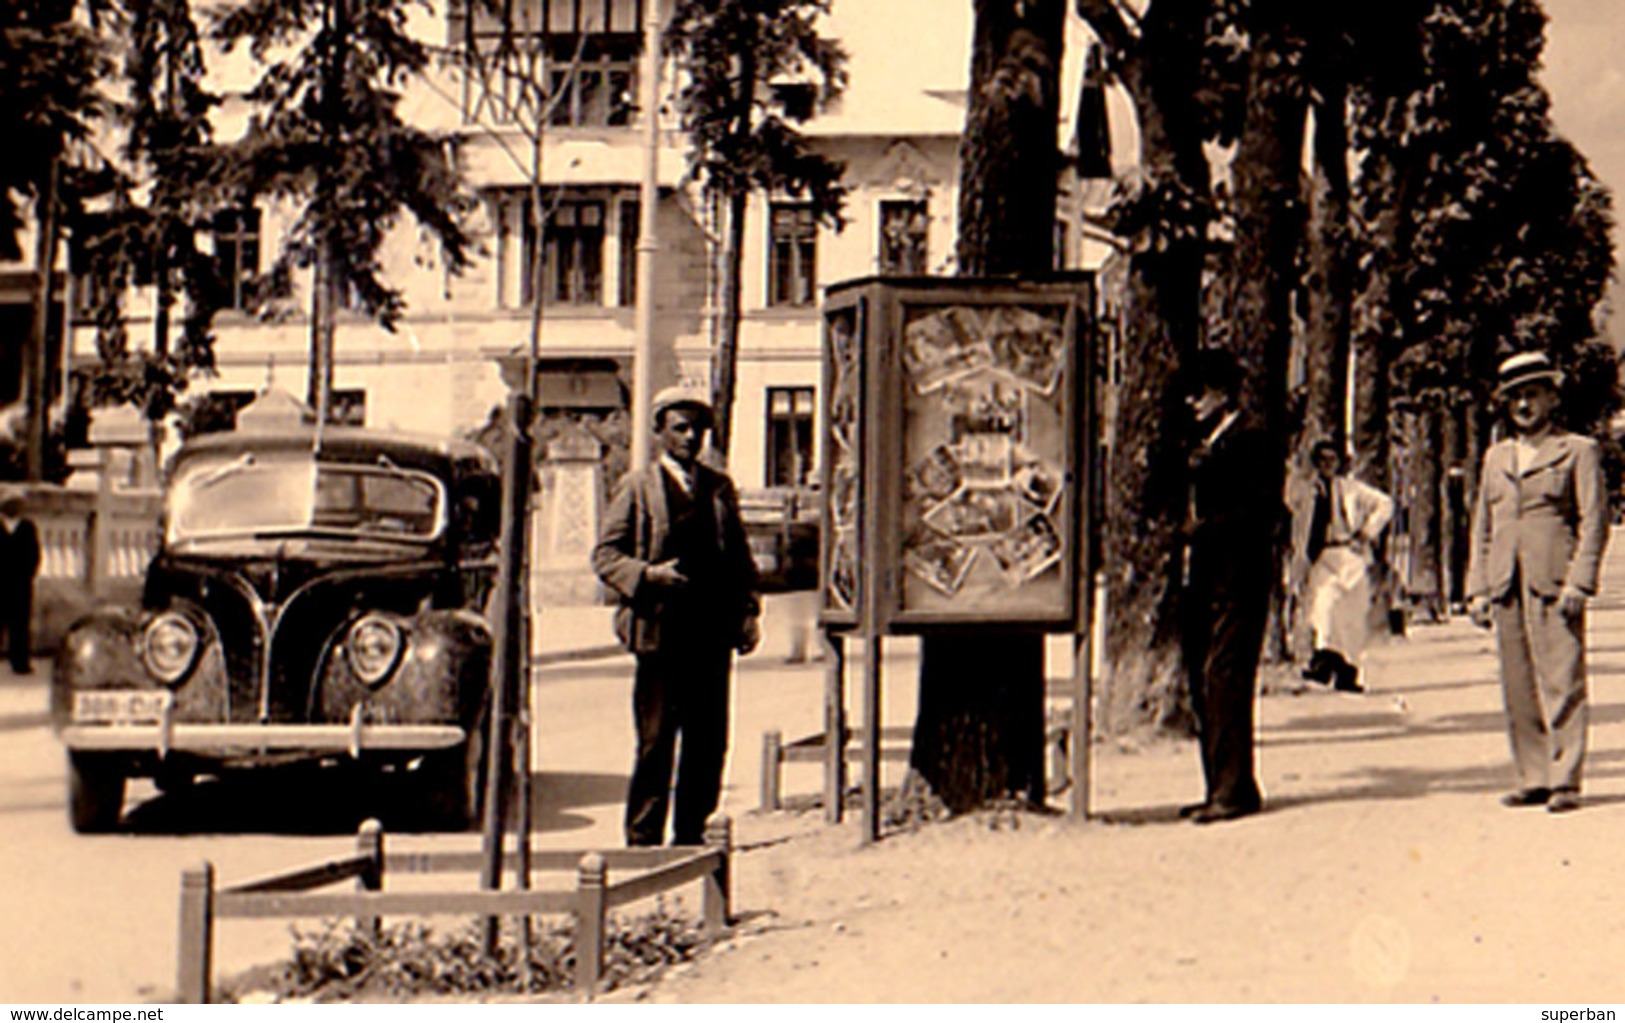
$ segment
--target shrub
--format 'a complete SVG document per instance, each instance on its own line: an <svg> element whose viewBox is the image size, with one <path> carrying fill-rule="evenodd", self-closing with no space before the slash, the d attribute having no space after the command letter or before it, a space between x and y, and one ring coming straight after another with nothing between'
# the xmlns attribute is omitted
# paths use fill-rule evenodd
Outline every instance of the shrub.
<svg viewBox="0 0 1625 1023"><path fill-rule="evenodd" d="M294 927L291 958L224 984L222 994L229 1001L251 990L267 990L278 997L338 1001L359 997L407 998L425 995L538 993L573 989L576 952L572 925L563 922L532 920L529 972L525 971L519 921L503 918L494 955L485 953L483 920L471 920L452 929L438 930L419 920L387 924L375 935L349 920L329 920L309 931ZM704 939L699 926L659 899L653 912L632 918L611 917L606 926L604 978L605 990L651 980L667 967L693 959Z"/></svg>

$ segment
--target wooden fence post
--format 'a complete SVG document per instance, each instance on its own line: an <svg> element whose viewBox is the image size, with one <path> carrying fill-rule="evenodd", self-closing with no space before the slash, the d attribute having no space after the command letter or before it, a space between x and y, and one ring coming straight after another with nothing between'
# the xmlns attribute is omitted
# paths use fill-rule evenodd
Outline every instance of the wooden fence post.
<svg viewBox="0 0 1625 1023"><path fill-rule="evenodd" d="M779 730L771 730L763 734L762 761L762 771L760 783L760 809L765 812L780 809L780 786L782 734Z"/></svg>
<svg viewBox="0 0 1625 1023"><path fill-rule="evenodd" d="M182 871L179 901L178 984L177 1001L188 1004L208 1004L211 999L213 901L214 869L211 862L205 861L199 866Z"/></svg>
<svg viewBox="0 0 1625 1023"><path fill-rule="evenodd" d="M602 974L606 915L606 866L603 856L597 853L587 853L580 860L578 866L577 900L575 925L576 981L578 988L589 1001L595 996Z"/></svg>
<svg viewBox="0 0 1625 1023"><path fill-rule="evenodd" d="M371 866L356 877L356 890L376 892L383 890L384 858L384 835L382 823L374 818L369 818L360 825L357 835L356 850L357 856L371 859ZM374 945L381 939L381 918L375 915L356 917L356 928L367 936Z"/></svg>
<svg viewBox="0 0 1625 1023"><path fill-rule="evenodd" d="M707 824L704 835L704 846L721 851L720 862L716 869L705 878L702 900L704 927L709 937L714 941L727 926L731 918L731 860L733 841L733 826L730 816L719 816L711 819Z"/></svg>

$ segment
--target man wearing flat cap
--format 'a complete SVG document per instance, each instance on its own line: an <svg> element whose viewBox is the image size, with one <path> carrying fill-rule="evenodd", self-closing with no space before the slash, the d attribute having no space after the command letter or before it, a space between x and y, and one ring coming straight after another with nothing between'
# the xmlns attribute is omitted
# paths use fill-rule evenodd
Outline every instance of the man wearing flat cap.
<svg viewBox="0 0 1625 1023"><path fill-rule="evenodd" d="M1508 729L1519 787L1501 800L1508 807L1542 806L1554 814L1578 809L1588 722L1584 636L1585 608L1597 589L1599 564L1608 533L1607 494L1596 441L1559 429L1555 421L1561 376L1544 353L1532 352L1509 357L1499 367L1496 395L1503 402L1511 435L1491 445L1484 458L1472 523L1467 591L1474 620L1495 627Z"/></svg>
<svg viewBox="0 0 1625 1023"><path fill-rule="evenodd" d="M670 388L657 394L651 407L659 457L648 467L628 475L613 501L593 557L594 571L620 597L615 619L617 637L636 658L633 703L638 745L627 800L625 831L629 846L649 846L663 843L671 794L674 746L682 739L672 819L673 845L701 845L706 821L718 804L728 737L729 681L733 652L750 653L760 639L757 579L731 479L697 460L714 415L706 397L685 388Z"/></svg>

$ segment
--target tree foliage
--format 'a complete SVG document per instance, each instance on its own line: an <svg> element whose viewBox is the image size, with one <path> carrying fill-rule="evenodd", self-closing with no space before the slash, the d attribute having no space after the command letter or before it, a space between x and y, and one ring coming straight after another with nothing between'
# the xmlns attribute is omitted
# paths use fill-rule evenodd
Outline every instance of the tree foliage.
<svg viewBox="0 0 1625 1023"><path fill-rule="evenodd" d="M1510 351L1543 347L1569 370L1571 422L1595 431L1618 406L1613 354L1597 342L1595 319L1613 262L1611 200L1580 154L1553 133L1538 75L1544 17L1536 0L1389 0L1357 5L1302 5L1270 0L1149 0L1132 11L1113 0L1075 0L1135 107L1142 159L1102 222L1124 241L1127 259L1121 374L1110 479L1111 658L1114 672L1107 717L1127 708L1165 719L1166 666L1176 658L1167 624L1178 618L1163 569L1184 478L1173 403L1177 370L1202 343L1235 349L1248 379L1247 410L1280 437L1299 429L1336 433L1299 417L1340 418L1340 384L1351 332L1359 378L1355 414L1359 452L1386 465L1388 436L1408 408L1446 409L1456 418L1423 431L1441 443L1427 452L1438 473L1448 458L1474 460L1486 439L1495 364ZM1288 393L1289 350L1301 344L1305 311L1312 342L1326 349L1308 354L1319 401ZM1317 216L1305 218L1302 146L1308 109L1316 115ZM1209 159L1231 144L1227 179L1210 180Z"/></svg>
<svg viewBox="0 0 1625 1023"><path fill-rule="evenodd" d="M712 388L717 417L713 443L725 458L729 446L739 341L741 264L746 203L752 192L804 197L819 222L842 227L844 164L813 150L797 127L841 94L846 85L846 55L839 43L820 34L818 20L830 10L831 0L678 0L664 37L664 49L676 59L682 83L676 97L681 126L687 134L692 174L728 211L718 260L721 313Z"/></svg>
<svg viewBox="0 0 1625 1023"><path fill-rule="evenodd" d="M402 87L431 64L432 48L406 30L410 0L249 0L220 14L211 34L229 51L242 44L264 69L247 97L256 110L232 157L243 194L288 205L297 212L265 277L263 299L272 303L292 295L295 270L315 269L319 277L313 329L327 330L329 347L336 297L348 291L362 311L392 330L404 310L404 298L385 278L380 255L387 236L406 211L439 243L446 270L456 274L466 266L472 246L461 221L468 201L446 139L405 122L399 111Z"/></svg>
<svg viewBox="0 0 1625 1023"><path fill-rule="evenodd" d="M209 116L219 99L207 89L201 36L188 0L125 0L109 12L109 27L123 42L117 99L109 109L123 135L117 158L109 155L102 174L105 192L74 218L75 268L92 294L99 363L91 379L95 404L132 403L156 421L173 409L193 374L214 369L212 321L224 302L212 257L197 242L216 212L229 203L227 168L212 137ZM150 346L131 346L126 305L129 288L138 283L151 283L155 304ZM178 339L170 336L176 300L183 302Z"/></svg>
<svg viewBox="0 0 1625 1023"><path fill-rule="evenodd" d="M665 50L677 58L682 84L676 95L681 124L688 135L693 168L703 186L723 196L766 190L806 196L826 222L837 223L846 192L840 181L845 166L811 150L797 126L838 97L846 86L846 54L838 42L819 33L818 19L829 12L832 0L679 0L664 37ZM811 89L813 104L803 106L795 90Z"/></svg>
<svg viewBox="0 0 1625 1023"><path fill-rule="evenodd" d="M104 102L96 86L110 65L104 47L89 26L74 19L76 0L0 0L0 125L0 136L7 140L8 153L0 163L0 260L22 259L21 236L28 219L27 206L39 199L47 179L49 166L74 144L89 139Z"/></svg>

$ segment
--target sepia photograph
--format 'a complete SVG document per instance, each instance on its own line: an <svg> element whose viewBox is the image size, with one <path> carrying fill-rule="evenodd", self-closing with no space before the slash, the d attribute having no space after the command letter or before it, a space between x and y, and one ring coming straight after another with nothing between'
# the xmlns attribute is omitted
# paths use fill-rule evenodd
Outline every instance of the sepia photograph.
<svg viewBox="0 0 1625 1023"><path fill-rule="evenodd" d="M0 1001L19 1018L160 1020L218 1005L401 1007L446 1017L516 1006L649 1005L674 1016L775 1006L999 1005L1117 1017L1226 1011L1608 1020L1625 999L1616 878L1625 823L1625 549L1610 537L1625 517L1625 342L1615 187L1625 187L1625 4L1617 0L270 0L0 0L0 577Z"/></svg>

